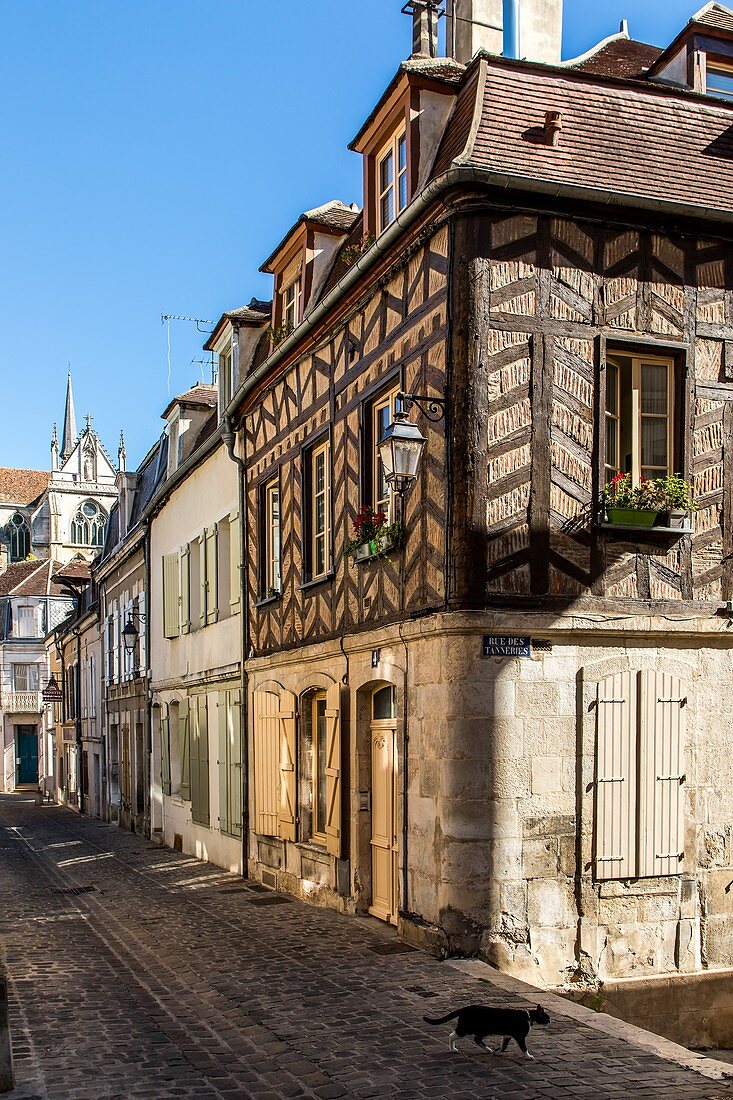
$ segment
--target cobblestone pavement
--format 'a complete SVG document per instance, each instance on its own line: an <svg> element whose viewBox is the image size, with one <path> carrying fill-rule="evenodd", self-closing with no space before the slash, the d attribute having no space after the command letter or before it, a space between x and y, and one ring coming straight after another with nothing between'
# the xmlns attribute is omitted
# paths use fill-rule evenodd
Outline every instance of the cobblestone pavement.
<svg viewBox="0 0 733 1100"><path fill-rule="evenodd" d="M447 1053L447 1027L434 1028L421 1022L424 1013L437 1016L468 1002L522 1003L415 950L389 951L398 944L392 931L375 920L346 918L258 889L211 866L149 844L146 840L56 807L37 808L19 796L0 796L0 936L9 973L17 1088L8 1098L47 1097L56 1100L150 1097L232 1098L467 1098L523 1100L587 1097L709 1098L733 1095L729 1087L562 1017L531 1033L532 1063L514 1054L495 1059L466 1042L457 1056Z"/></svg>

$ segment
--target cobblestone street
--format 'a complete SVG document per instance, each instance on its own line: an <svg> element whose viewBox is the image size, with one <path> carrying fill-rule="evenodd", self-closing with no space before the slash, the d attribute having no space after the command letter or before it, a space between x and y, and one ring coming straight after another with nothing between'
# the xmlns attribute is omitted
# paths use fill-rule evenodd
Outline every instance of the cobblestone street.
<svg viewBox="0 0 733 1100"><path fill-rule="evenodd" d="M523 1061L517 1052L498 1060L465 1041L459 1055L447 1053L447 1027L432 1028L421 1021L424 1013L437 1016L466 1003L524 1003L419 952L400 948L391 930L375 920L349 919L272 894L192 859L148 844L147 840L55 807L38 808L20 796L0 796L0 939L10 979L11 1017L17 1088L9 1097L90 1098L124 1097L267 1098L292 1097L447 1097L522 1100L544 1097L608 1097L711 1098L733 1094L728 1086L558 1015L529 1037L536 1061Z"/></svg>

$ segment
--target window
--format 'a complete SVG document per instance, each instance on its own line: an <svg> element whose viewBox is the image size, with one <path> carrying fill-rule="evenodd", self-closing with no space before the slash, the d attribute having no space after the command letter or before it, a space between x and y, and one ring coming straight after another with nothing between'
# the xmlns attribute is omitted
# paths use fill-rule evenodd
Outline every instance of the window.
<svg viewBox="0 0 733 1100"><path fill-rule="evenodd" d="M309 549L309 575L312 580L326 575L331 570L331 513L330 490L330 443L327 441L314 447L309 454L307 465L308 476L307 480L308 496L307 518L310 526Z"/></svg>
<svg viewBox="0 0 733 1100"><path fill-rule="evenodd" d="M15 604L16 624L15 637L22 638L35 638L39 636L38 617L38 608L34 605Z"/></svg>
<svg viewBox="0 0 733 1100"><path fill-rule="evenodd" d="M231 344L229 344L226 349L219 353L218 360L218 377L220 397L220 404L222 411L229 403L233 394L233 379L232 375L233 357Z"/></svg>
<svg viewBox="0 0 733 1100"><path fill-rule="evenodd" d="M378 195L378 223L380 232L384 231L400 212L407 206L408 196L407 155L407 143L405 130L401 130L390 140L389 144L378 159L377 175Z"/></svg>
<svg viewBox="0 0 733 1100"><path fill-rule="evenodd" d="M219 788L220 792L219 825L221 833L241 838L242 830L241 712L240 694L238 690L219 692L218 703L219 745Z"/></svg>
<svg viewBox="0 0 733 1100"><path fill-rule="evenodd" d="M29 526L21 514L15 513L8 522L6 531L9 547L9 560L13 562L23 560L30 554L31 544Z"/></svg>
<svg viewBox="0 0 733 1100"><path fill-rule="evenodd" d="M283 309L282 322L284 327L291 330L300 322L301 288L301 279L298 277L282 291Z"/></svg>
<svg viewBox="0 0 733 1100"><path fill-rule="evenodd" d="M674 387L674 364L671 358L629 355L614 352L608 354L606 369L606 436L605 481L609 481L618 473L631 473L635 485L643 478L658 478L672 472L674 462L673 431Z"/></svg>
<svg viewBox="0 0 733 1100"><path fill-rule="evenodd" d="M71 522L70 540L73 545L103 547L106 524L106 516L100 507L93 501L89 500L84 502L79 508Z"/></svg>
<svg viewBox="0 0 733 1100"><path fill-rule="evenodd" d="M384 513L389 524L393 521L393 494L386 480L381 460L379 456L378 446L394 416L398 404L397 397L399 386L395 385L390 390L374 400L370 407L370 430L368 464L370 481L368 497L370 504L375 511Z"/></svg>
<svg viewBox="0 0 733 1100"><path fill-rule="evenodd" d="M326 844L326 818L327 810L326 787L327 750L326 711L326 692L319 692L313 695L311 706L313 806L312 819L312 839L318 843Z"/></svg>
<svg viewBox="0 0 733 1100"><path fill-rule="evenodd" d="M13 690L16 692L37 692L39 688L38 664L13 664Z"/></svg>
<svg viewBox="0 0 733 1100"><path fill-rule="evenodd" d="M197 824L208 827L210 822L209 773L208 695L204 695L189 697L190 733L190 791L192 820Z"/></svg>
<svg viewBox="0 0 733 1100"><path fill-rule="evenodd" d="M217 621L230 616L231 612L231 595L230 591L231 581L231 527L229 515L216 523L217 543Z"/></svg>
<svg viewBox="0 0 733 1100"><path fill-rule="evenodd" d="M684 850L685 750L686 687L680 678L650 670L642 672L626 672L605 678L598 684L596 703L597 720L595 826L595 869L597 879L621 879L678 874L683 870Z"/></svg>
<svg viewBox="0 0 733 1100"><path fill-rule="evenodd" d="M90 717L95 717L96 713L96 664L94 655L90 655L88 666L89 673L88 694L88 709Z"/></svg>
<svg viewBox="0 0 733 1100"><path fill-rule="evenodd" d="M268 482L262 491L261 508L261 528L260 532L262 560L261 581L261 594L264 599L281 592L281 539L280 516L280 495L279 480L275 478Z"/></svg>
<svg viewBox="0 0 733 1100"><path fill-rule="evenodd" d="M728 100L733 100L733 67L726 66L722 64L712 64L708 61L706 71L706 90L707 94L727 99Z"/></svg>

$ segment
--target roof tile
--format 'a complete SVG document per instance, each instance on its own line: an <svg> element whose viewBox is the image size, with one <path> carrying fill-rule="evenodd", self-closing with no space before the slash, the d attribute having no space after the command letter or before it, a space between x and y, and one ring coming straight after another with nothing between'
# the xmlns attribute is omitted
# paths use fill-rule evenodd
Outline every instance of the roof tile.
<svg viewBox="0 0 733 1100"><path fill-rule="evenodd" d="M48 487L51 476L49 472L22 469L0 468L0 502L16 504L20 506L25 506L35 502Z"/></svg>

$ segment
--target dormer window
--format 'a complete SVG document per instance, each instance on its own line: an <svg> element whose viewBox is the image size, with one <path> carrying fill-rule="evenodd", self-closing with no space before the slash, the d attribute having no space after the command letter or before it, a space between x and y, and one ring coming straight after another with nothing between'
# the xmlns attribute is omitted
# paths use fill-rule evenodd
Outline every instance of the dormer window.
<svg viewBox="0 0 733 1100"><path fill-rule="evenodd" d="M218 377L220 400L220 408L225 410L233 395L234 385L233 387L232 368L233 359L232 350L232 345L230 341L219 353L218 358Z"/></svg>
<svg viewBox="0 0 733 1100"><path fill-rule="evenodd" d="M408 198L407 132L403 128L394 135L378 157L378 187L379 233L383 232L395 219L398 214L407 206Z"/></svg>
<svg viewBox="0 0 733 1100"><path fill-rule="evenodd" d="M292 331L300 321L301 289L301 277L296 277L287 287L283 293L283 324L287 329Z"/></svg>

